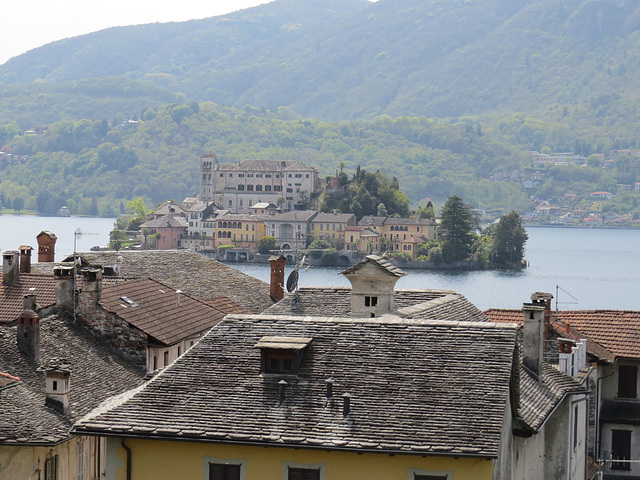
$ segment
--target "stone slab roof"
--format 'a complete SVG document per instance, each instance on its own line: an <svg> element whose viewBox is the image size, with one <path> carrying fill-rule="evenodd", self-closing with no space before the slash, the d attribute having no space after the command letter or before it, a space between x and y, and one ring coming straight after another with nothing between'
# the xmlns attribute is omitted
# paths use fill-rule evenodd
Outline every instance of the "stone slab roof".
<svg viewBox="0 0 640 480"><path fill-rule="evenodd" d="M317 211L312 211L306 210L304 211L292 210L287 212L274 215L268 220L271 222L307 222L317 215Z"/></svg>
<svg viewBox="0 0 640 480"><path fill-rule="evenodd" d="M520 396L519 415L528 427L537 433L566 395L574 393L588 393L587 388L550 365L543 364L542 383L533 377L520 365Z"/></svg>
<svg viewBox="0 0 640 480"><path fill-rule="evenodd" d="M405 318L464 321L488 321L487 317L474 305L462 295L450 290L419 290L408 289L404 290L396 290L394 294L394 303L396 311L392 314ZM350 317L351 307L351 289L347 287L301 287L294 293L286 295L284 299L264 311L265 315L321 316Z"/></svg>
<svg viewBox="0 0 640 480"><path fill-rule="evenodd" d="M238 304L232 300L224 296L220 296L215 299L206 301L207 304L226 314L242 314L251 313Z"/></svg>
<svg viewBox="0 0 640 480"><path fill-rule="evenodd" d="M16 327L5 326L0 329L0 371L19 377L18 381L0 390L0 400L2 404L0 411L0 444L6 445L27 444L44 445L55 444L70 438L69 430L73 422L93 409L110 396L124 392L143 383L142 372L134 369L106 346L78 326L73 326L71 322L54 316L40 320L40 364L36 364L32 359L18 350L16 343ZM45 374L37 368L55 359L65 359L71 368L70 416L66 416L45 405Z"/></svg>
<svg viewBox="0 0 640 480"><path fill-rule="evenodd" d="M326 213L320 212L312 219L312 223L349 223L349 225L355 225L355 214L349 213Z"/></svg>
<svg viewBox="0 0 640 480"><path fill-rule="evenodd" d="M124 279L139 278L151 278L166 284L175 290L179 289L191 296L206 302L225 296L241 306L249 313L259 313L273 304L270 298L270 288L268 284L228 266L190 250L165 250L163 251L124 251L90 252L80 253L83 263L92 265L113 266L118 262L118 257L122 257L121 275ZM35 264L34 268L53 268L51 264ZM103 281L109 277L103 277Z"/></svg>
<svg viewBox="0 0 640 480"><path fill-rule="evenodd" d="M179 216L169 215L164 215L153 220L147 221L140 225L141 228L160 228L165 227L180 228L184 228L188 227L188 220L183 217Z"/></svg>
<svg viewBox="0 0 640 480"><path fill-rule="evenodd" d="M408 274L390 262L385 258L375 255L367 255L364 260L348 268L341 273L345 276L358 270L368 263L376 265L385 273L390 274L397 277L401 277Z"/></svg>
<svg viewBox="0 0 640 480"><path fill-rule="evenodd" d="M151 279L140 279L103 288L100 303L106 310L117 315L124 320L164 345L171 345L183 339L209 329L221 321L224 316L223 312L183 293L177 293L171 287Z"/></svg>
<svg viewBox="0 0 640 480"><path fill-rule="evenodd" d="M115 407L99 408L76 424L75 429L79 432L230 443L239 442L252 444L391 453L492 457L497 456L509 390L516 336L515 327L487 322L453 322L399 319L344 319L254 315L250 316L229 316L180 358L139 391ZM302 356L298 375L261 374L261 350L253 347L265 336L303 337L312 339ZM351 395L351 412L343 417L343 394ZM279 381L287 381L284 403L279 403ZM332 399L326 398L326 382L330 377L334 382Z"/></svg>
<svg viewBox="0 0 640 480"><path fill-rule="evenodd" d="M23 302L25 295L32 293L36 293L36 300L38 308L41 308L55 304L55 278L51 275L32 273L21 273L15 283L11 285L6 285L0 284L0 324L4 324L16 320L23 309Z"/></svg>

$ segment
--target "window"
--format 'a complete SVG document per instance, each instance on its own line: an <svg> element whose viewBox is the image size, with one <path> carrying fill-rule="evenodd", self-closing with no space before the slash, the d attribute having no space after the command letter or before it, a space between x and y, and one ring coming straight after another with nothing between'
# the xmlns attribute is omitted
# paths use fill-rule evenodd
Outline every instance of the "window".
<svg viewBox="0 0 640 480"><path fill-rule="evenodd" d="M244 187L245 188L243 184L238 184L238 191L244 191Z"/></svg>
<svg viewBox="0 0 640 480"><path fill-rule="evenodd" d="M295 178L302 178L302 174L295 174Z"/></svg>
<svg viewBox="0 0 640 480"><path fill-rule="evenodd" d="M209 463L209 480L240 480L241 465L237 464L227 464Z"/></svg>
<svg viewBox="0 0 640 480"><path fill-rule="evenodd" d="M255 186L255 190L258 191L262 191L263 186L258 184L258 185Z"/></svg>
<svg viewBox="0 0 640 480"><path fill-rule="evenodd" d="M44 471L44 480L58 480L58 465L59 455L53 455L53 456L45 460Z"/></svg>
<svg viewBox="0 0 640 480"><path fill-rule="evenodd" d="M627 430L612 430L611 458L612 458L611 468L618 470L631 470L631 465L628 461L631 457L631 431Z"/></svg>
<svg viewBox="0 0 640 480"><path fill-rule="evenodd" d="M239 179L240 178L244 178L244 174L238 174Z"/></svg>
<svg viewBox="0 0 640 480"><path fill-rule="evenodd" d="M80 436L77 446L77 480L84 480L84 440Z"/></svg>
<svg viewBox="0 0 640 480"><path fill-rule="evenodd" d="M426 471L421 469L411 468L409 471L409 479L414 480L453 480L453 472L449 471Z"/></svg>
<svg viewBox="0 0 640 480"><path fill-rule="evenodd" d="M378 300L377 296L365 296L365 306L373 306L373 307L377 306L377 300Z"/></svg>
<svg viewBox="0 0 640 480"><path fill-rule="evenodd" d="M271 191L271 185L265 185L264 190L268 192Z"/></svg>
<svg viewBox="0 0 640 480"><path fill-rule="evenodd" d="M247 187L247 191L253 191L253 186L252 184L248 184Z"/></svg>
<svg viewBox="0 0 640 480"><path fill-rule="evenodd" d="M261 372L266 373L289 374L296 374L299 368L304 350L312 340L311 338L299 337L276 337L266 336L261 338L254 348L261 348Z"/></svg>
<svg viewBox="0 0 640 480"><path fill-rule="evenodd" d="M293 350L282 350L270 349L264 351L264 359L265 363L264 368L264 373L294 373L294 368L297 351Z"/></svg>
<svg viewBox="0 0 640 480"><path fill-rule="evenodd" d="M167 351L165 351L163 355L164 366L167 366L169 363L169 352Z"/></svg>
<svg viewBox="0 0 640 480"><path fill-rule="evenodd" d="M618 370L618 398L637 398L637 367L635 366L619 365Z"/></svg>
<svg viewBox="0 0 640 480"><path fill-rule="evenodd" d="M320 468L306 468L288 467L288 475L287 480L320 480Z"/></svg>

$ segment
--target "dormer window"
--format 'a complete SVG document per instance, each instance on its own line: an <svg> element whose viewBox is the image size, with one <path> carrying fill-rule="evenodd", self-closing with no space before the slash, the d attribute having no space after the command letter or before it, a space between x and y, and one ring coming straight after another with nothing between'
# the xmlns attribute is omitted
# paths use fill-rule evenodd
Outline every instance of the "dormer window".
<svg viewBox="0 0 640 480"><path fill-rule="evenodd" d="M270 337L262 337L255 347L261 349L261 373L266 374L286 374L293 375L297 374L301 363L304 350L311 342L313 338L295 337Z"/></svg>

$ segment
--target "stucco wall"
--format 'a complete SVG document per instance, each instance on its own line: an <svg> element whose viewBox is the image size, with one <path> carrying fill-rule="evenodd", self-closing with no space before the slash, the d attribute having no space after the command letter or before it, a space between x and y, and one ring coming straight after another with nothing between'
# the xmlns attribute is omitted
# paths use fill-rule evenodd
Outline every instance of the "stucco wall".
<svg viewBox="0 0 640 480"><path fill-rule="evenodd" d="M131 449L132 461L132 478L139 480L183 479L198 480L207 480L206 473L209 459L221 459L246 460L246 480L283 480L287 462L299 465L321 465L327 479L362 480L408 480L411 467L422 472L449 472L454 480L469 480L492 479L493 461L479 458L461 458L409 455L362 454L300 449L233 446L184 442L158 441L127 439L126 444ZM118 439L110 439L108 444L109 466L107 480L126 480L126 455Z"/></svg>

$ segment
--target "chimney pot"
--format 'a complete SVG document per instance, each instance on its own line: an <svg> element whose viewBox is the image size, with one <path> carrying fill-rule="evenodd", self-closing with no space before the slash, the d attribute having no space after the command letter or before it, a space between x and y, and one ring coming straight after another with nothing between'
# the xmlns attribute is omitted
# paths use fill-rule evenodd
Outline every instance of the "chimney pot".
<svg viewBox="0 0 640 480"><path fill-rule="evenodd" d="M326 395L328 399L331 399L333 396L333 386L335 382L332 378L330 378L326 380Z"/></svg>
<svg viewBox="0 0 640 480"><path fill-rule="evenodd" d="M347 393L343 394L343 417L345 417L350 414L351 409L350 405L351 401L351 395Z"/></svg>
<svg viewBox="0 0 640 480"><path fill-rule="evenodd" d="M543 363L545 320L545 305L535 301L523 304L524 321L523 326L523 359L524 367L539 381L541 382Z"/></svg>
<svg viewBox="0 0 640 480"><path fill-rule="evenodd" d="M17 327L17 336L16 340L18 349L32 358L36 363L39 362L40 344L40 340L39 317L33 309L25 308L18 318ZM25 305L32 299L28 297L32 297L35 304L35 295L27 295L24 300Z"/></svg>
<svg viewBox="0 0 640 480"><path fill-rule="evenodd" d="M18 251L10 250L12 251L5 251L3 254L3 279L2 283L5 285L13 285L18 280L19 274L19 255Z"/></svg>
<svg viewBox="0 0 640 480"><path fill-rule="evenodd" d="M45 404L61 412L67 416L70 412L70 393L71 387L70 376L71 372L70 367L65 361L53 359L48 366L44 368L46 385L46 400Z"/></svg>
<svg viewBox="0 0 640 480"><path fill-rule="evenodd" d="M283 404L286 398L286 386L289 384L284 380L280 380L282 381L278 382L279 388L279 405Z"/></svg>

